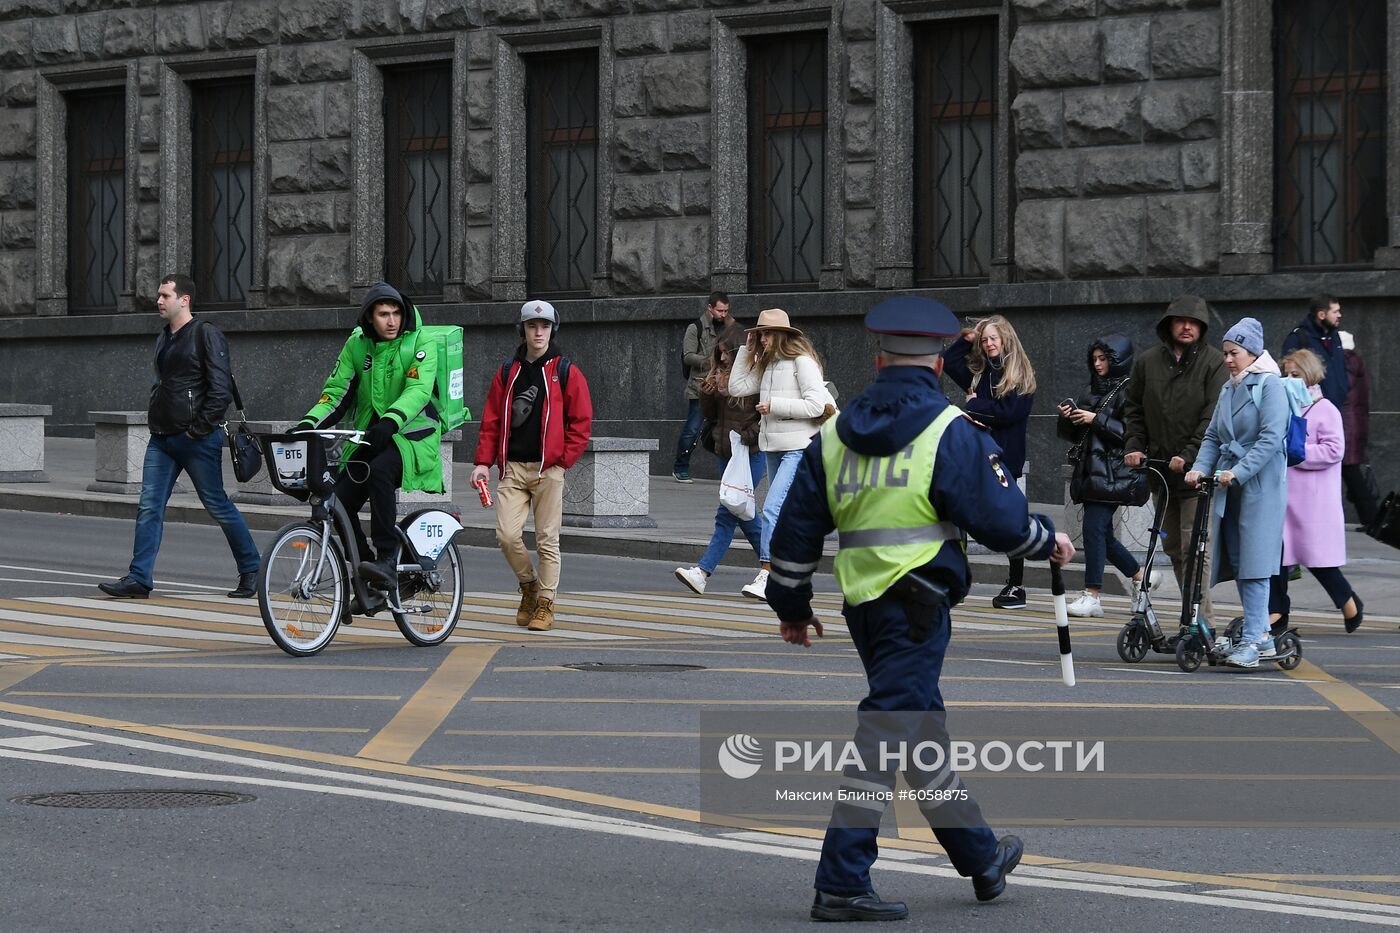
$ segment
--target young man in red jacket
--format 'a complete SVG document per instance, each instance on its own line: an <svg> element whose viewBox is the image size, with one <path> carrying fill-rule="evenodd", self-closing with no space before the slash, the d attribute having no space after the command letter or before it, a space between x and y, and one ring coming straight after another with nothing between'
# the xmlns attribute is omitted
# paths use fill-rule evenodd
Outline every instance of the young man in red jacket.
<svg viewBox="0 0 1400 933"><path fill-rule="evenodd" d="M554 603L561 567L559 540L565 472L580 458L591 435L592 407L587 381L581 371L553 345L559 326L559 315L550 303L534 299L522 305L519 327L522 342L515 355L492 376L474 460L473 485L488 475L490 466L498 467L500 479L496 489L497 542L518 579L521 597L515 623L532 631L548 631L554 622ZM523 541L523 526L530 512L534 517L539 565L538 574Z"/></svg>

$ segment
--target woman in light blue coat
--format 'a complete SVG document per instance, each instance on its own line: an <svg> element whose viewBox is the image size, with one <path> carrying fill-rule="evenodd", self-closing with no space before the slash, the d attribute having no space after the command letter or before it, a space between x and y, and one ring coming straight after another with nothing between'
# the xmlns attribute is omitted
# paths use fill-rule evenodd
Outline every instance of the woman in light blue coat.
<svg viewBox="0 0 1400 933"><path fill-rule="evenodd" d="M1252 668L1275 652L1268 621L1269 578L1279 571L1287 494L1287 471L1285 444L1290 411L1279 368L1264 349L1262 325L1254 318L1245 318L1227 331L1222 345L1230 377L1222 391L1193 468L1185 477L1187 484L1196 485L1204 474L1216 473L1221 489L1213 504L1213 584L1235 579L1244 610L1243 640L1225 661L1232 666Z"/></svg>

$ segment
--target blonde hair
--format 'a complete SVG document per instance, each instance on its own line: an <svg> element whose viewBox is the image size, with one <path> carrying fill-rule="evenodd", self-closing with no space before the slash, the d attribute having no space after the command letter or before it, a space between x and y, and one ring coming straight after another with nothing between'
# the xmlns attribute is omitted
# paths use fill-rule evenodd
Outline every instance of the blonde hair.
<svg viewBox="0 0 1400 933"><path fill-rule="evenodd" d="M824 373L824 363L809 338L802 334L779 330L773 330L774 338L770 349L765 349L760 339L753 358L756 375L761 378L769 365L779 359L792 360L804 355L813 359L817 364L819 369Z"/></svg>
<svg viewBox="0 0 1400 933"><path fill-rule="evenodd" d="M1326 364L1316 353L1307 349L1297 349L1284 357L1281 363L1291 362L1296 366L1306 385L1311 386L1320 384L1325 377L1326 369Z"/></svg>
<svg viewBox="0 0 1400 933"><path fill-rule="evenodd" d="M993 315L977 322L975 328L978 339L974 341L967 365L972 375L969 391L975 393L981 377L990 366L981 347L981 337L987 326L996 326L1003 346L1000 355L1002 374L1000 382L994 387L993 394L998 399L1012 393L1030 395L1036 391L1037 385L1033 367L1014 329L1003 315Z"/></svg>

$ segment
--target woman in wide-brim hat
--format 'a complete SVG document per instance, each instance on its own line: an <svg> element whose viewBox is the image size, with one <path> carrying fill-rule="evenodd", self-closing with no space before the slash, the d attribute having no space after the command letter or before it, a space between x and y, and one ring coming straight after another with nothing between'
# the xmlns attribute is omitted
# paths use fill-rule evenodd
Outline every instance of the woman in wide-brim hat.
<svg viewBox="0 0 1400 933"><path fill-rule="evenodd" d="M747 344L737 351L730 374L729 391L736 396L757 394L760 419L758 447L766 456L769 487L763 506L762 553L767 554L778 515L796 472L803 451L822 423L836 412L835 401L826 387L821 360L810 340L790 322L787 313L779 308L761 311L756 325L748 330ZM742 589L744 594L759 599L765 598L768 565L764 564L758 579Z"/></svg>

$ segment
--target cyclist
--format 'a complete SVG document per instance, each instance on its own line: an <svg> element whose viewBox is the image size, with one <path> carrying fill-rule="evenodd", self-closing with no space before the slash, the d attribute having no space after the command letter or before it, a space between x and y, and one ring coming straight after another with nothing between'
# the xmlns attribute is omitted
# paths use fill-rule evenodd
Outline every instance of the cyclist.
<svg viewBox="0 0 1400 933"><path fill-rule="evenodd" d="M356 429L366 432L364 443L354 450L336 484L335 494L353 518L368 499L374 552L373 558L358 519L351 522L362 560L358 571L369 580L389 585L398 579L393 557L397 542L395 531L396 489L442 493L443 481L439 444L442 424L432 399L437 364L436 355L417 345L422 316L398 290L381 281L370 288L364 300L358 325L350 334L317 401L294 430L329 428L349 412Z"/></svg>

